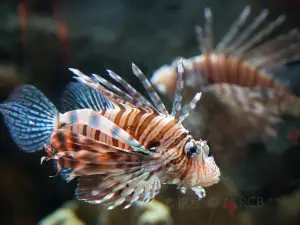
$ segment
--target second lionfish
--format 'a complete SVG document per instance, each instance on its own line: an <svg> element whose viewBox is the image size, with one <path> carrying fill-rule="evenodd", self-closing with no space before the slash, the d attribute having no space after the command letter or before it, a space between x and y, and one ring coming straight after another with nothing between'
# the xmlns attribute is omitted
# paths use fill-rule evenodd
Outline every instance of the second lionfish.
<svg viewBox="0 0 300 225"><path fill-rule="evenodd" d="M265 9L246 27L246 23L251 11L251 6L246 6L238 18L232 25L228 32L223 37L221 41L214 47L213 20L213 15L210 9L206 8L204 14L205 23L203 28L199 26L196 27L197 35L201 51L200 55L190 58L184 59L185 71L184 77L186 86L191 90L190 92L198 91L208 85L220 83L225 83L247 87L252 87L257 85L266 88L285 89L285 85L273 76L274 73L288 63L299 59L300 53L300 35L298 29L293 29L288 33L277 36L271 39L267 38L285 21L285 16L281 14L278 18L261 29L259 27L266 21L269 11ZM174 93L176 85L176 65L178 60L177 59L170 65L165 65L155 71L151 79L152 83L157 87L160 92L167 95Z"/></svg>
<svg viewBox="0 0 300 225"><path fill-rule="evenodd" d="M5 122L13 139L21 149L27 152L33 152L43 149L44 145L48 155L41 160L54 160L58 171L68 182L79 176L77 192L78 198L87 202L107 204L109 210L124 204L126 209L135 203L146 203L153 199L160 191L161 183L175 184L184 192L188 189L193 190L200 199L205 197L205 191L203 187L211 186L219 181L220 171L213 158L209 153L209 147L205 140L194 140L188 131L181 124L193 110L200 99L202 93L197 93L191 102L185 106L181 107L183 82L182 75L184 69L181 60L178 65L178 74L177 87L172 112L169 114L166 108L146 77L136 65L132 65L133 73L138 77L150 96L152 103L144 97L116 73L108 70L110 77L120 84L126 91L119 88L103 78L94 74L90 77L85 75L77 69L69 69L75 74L75 78L79 81L69 84L63 96L62 101L65 113L58 112L54 105L38 90L30 85L25 85L15 90L8 101L0 105L0 109L5 118Z"/></svg>

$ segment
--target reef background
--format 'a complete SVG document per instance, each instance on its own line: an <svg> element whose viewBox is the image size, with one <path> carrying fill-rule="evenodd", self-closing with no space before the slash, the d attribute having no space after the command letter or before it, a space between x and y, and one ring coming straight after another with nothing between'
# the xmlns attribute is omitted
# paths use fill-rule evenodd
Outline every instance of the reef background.
<svg viewBox="0 0 300 225"><path fill-rule="evenodd" d="M14 87L21 83L32 84L44 92L59 107L59 98L65 85L72 80L72 75L66 68L75 67L87 73L97 73L105 76L105 69L109 68L129 80L138 90L143 91L131 71L131 62L136 63L149 77L154 69L173 60L177 56L189 57L199 54L195 33L195 26L203 23L203 11L205 6L209 6L214 14L214 27L217 40L224 34L246 4L250 4L255 15L265 8L270 9L270 19L284 13L287 17L284 29L300 28L300 2L296 0L259 0L246 1L242 0L188 0L184 1L150 0L107 0L98 1L94 0L80 1L31 0L15 1L1 0L0 7L0 95L1 102L5 100ZM75 181L67 185L60 177L48 178L55 173L50 162L40 167L40 158L44 153L27 154L20 151L10 138L6 128L1 119L0 132L0 204L0 224L28 225L35 224L68 201L74 199ZM172 220L167 219L169 215L157 223L149 220L147 224L236 224L300 224L300 199L295 190L288 196L277 199L266 207L246 207L233 219L224 207L190 206L183 209L178 205L182 200L175 188L169 187L160 194L158 200L164 203L172 203L169 208ZM103 213L101 207L80 204L74 211L88 224L143 224L143 222L136 222L134 210L124 212L118 211L107 214ZM228 194L235 195L234 186L229 180L227 185L220 184L208 190L208 197L215 197L220 203ZM295 64L281 75L286 79L292 81L295 92L299 89L300 67ZM95 222L94 216L101 217L101 223ZM281 166L289 164L288 157ZM77 221L73 223L69 220L69 224L81 224ZM192 195L188 195L188 201L192 200ZM281 178L274 178L279 184Z"/></svg>

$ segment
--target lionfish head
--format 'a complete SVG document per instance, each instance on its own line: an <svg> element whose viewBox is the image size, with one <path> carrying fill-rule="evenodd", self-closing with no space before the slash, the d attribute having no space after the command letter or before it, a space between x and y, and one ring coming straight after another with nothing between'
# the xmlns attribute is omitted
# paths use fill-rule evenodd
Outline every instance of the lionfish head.
<svg viewBox="0 0 300 225"><path fill-rule="evenodd" d="M177 58L170 64L164 65L155 70L151 78L151 82L154 86L160 93L168 96L172 96L176 90L176 82L178 79L177 65L181 60L185 69L184 74L185 76L184 81L184 85L185 85L184 89L188 88L188 96L192 95L196 92L201 91L201 88L207 84L207 78L200 72L198 70L196 74L194 71L194 63L192 58L190 59Z"/></svg>
<svg viewBox="0 0 300 225"><path fill-rule="evenodd" d="M177 74L176 67L168 65L163 65L163 66L157 69L153 74L151 78L151 82L161 94L167 95L171 96L170 95L174 94L176 87Z"/></svg>
<svg viewBox="0 0 300 225"><path fill-rule="evenodd" d="M206 141L200 140L198 141L192 140L188 142L187 142L185 146L185 150L186 154L193 162L194 168L191 172L190 176L189 176L192 181L191 184L194 186L199 186L206 187L210 186L219 182L221 173L219 167L217 166L213 157L209 155L209 147Z"/></svg>

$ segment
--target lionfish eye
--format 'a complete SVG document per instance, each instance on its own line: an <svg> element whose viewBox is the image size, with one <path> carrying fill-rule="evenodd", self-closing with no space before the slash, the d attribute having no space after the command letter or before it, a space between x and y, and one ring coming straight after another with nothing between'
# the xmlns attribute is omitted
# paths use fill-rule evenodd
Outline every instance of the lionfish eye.
<svg viewBox="0 0 300 225"><path fill-rule="evenodd" d="M193 157L194 157L200 152L200 148L199 147L195 145L196 146L193 146L189 147L188 152L187 151L188 156Z"/></svg>
<svg viewBox="0 0 300 225"><path fill-rule="evenodd" d="M185 149L184 147L186 154L190 157L194 157L200 153L201 151L201 146L198 145L192 142L188 142L185 146Z"/></svg>
<svg viewBox="0 0 300 225"><path fill-rule="evenodd" d="M192 146L193 147L190 147L189 151L192 155L193 154L197 152L197 146Z"/></svg>

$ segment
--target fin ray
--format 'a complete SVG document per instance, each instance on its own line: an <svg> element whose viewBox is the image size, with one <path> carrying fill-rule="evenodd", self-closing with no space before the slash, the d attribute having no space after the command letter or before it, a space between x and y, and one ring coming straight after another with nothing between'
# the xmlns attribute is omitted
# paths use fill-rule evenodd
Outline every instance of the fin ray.
<svg viewBox="0 0 300 225"><path fill-rule="evenodd" d="M148 93L149 96L156 107L162 114L169 115L169 114L165 106L157 93L149 81L139 68L133 63L132 64L132 69L133 73L137 76L144 87Z"/></svg>
<svg viewBox="0 0 300 225"><path fill-rule="evenodd" d="M73 68L69 68L69 70L75 74L74 79L98 91L104 95L110 102L115 103L126 104L132 106L133 106L133 104L117 94L110 91L100 84L100 83L78 70Z"/></svg>
<svg viewBox="0 0 300 225"><path fill-rule="evenodd" d="M109 74L114 80L122 85L128 92L133 98L133 104L137 103L136 102L136 101L141 104L142 107L145 107L145 105L151 108L156 111L158 110L152 105L154 104L151 103L142 95L134 88L129 84L121 77L112 71L111 70L107 70Z"/></svg>
<svg viewBox="0 0 300 225"><path fill-rule="evenodd" d="M154 175L150 175L149 173L143 173L139 171L128 175L112 177L107 177L99 175L96 175L92 177L88 176L84 176L80 177L77 188L76 193L78 199L91 203L98 204L102 203L107 205L109 210L113 209L116 207L124 203L128 204L123 208L129 208L132 204L140 202L141 203L146 203L152 200L159 192L161 186L156 183L160 183L158 177Z"/></svg>
<svg viewBox="0 0 300 225"><path fill-rule="evenodd" d="M76 176L99 174L108 175L114 174L114 175L137 170L141 171L144 164L142 163L154 159L153 156L146 155L139 152L135 152L131 150L127 150L112 146L102 142L94 140L85 136L63 129L58 129L52 136L50 144L47 151L48 155L45 159L57 159L57 165L58 171L65 170L69 170L69 176L75 177ZM149 168L152 168L153 164L149 163Z"/></svg>
<svg viewBox="0 0 300 225"><path fill-rule="evenodd" d="M178 62L177 69L178 78L177 78L175 95L173 102L173 105L171 115L172 116L176 119L179 119L182 106L182 98L183 86L184 82L183 81L183 76L184 70L183 63L182 59Z"/></svg>
<svg viewBox="0 0 300 225"><path fill-rule="evenodd" d="M59 157L57 161L57 167L63 177L70 182L75 176L80 176L76 193L78 199L91 203L98 204L102 203L108 205L108 209L112 209L126 202L131 205L138 201L146 202L154 198L159 192L160 186L158 176L152 172L161 167L161 162L157 161L154 154L149 156L140 154L129 150L125 150L113 147L67 130L59 129L54 134L51 141L51 147L57 150L56 155L51 156L54 158ZM89 160L93 157L93 161Z"/></svg>
<svg viewBox="0 0 300 225"><path fill-rule="evenodd" d="M108 100L106 97L96 90L80 82L70 82L66 87L66 89L63 94L61 104L63 108L63 112L71 111L72 110L89 108L98 111L110 109L114 106Z"/></svg>
<svg viewBox="0 0 300 225"><path fill-rule="evenodd" d="M227 49L227 45L230 44L235 37L236 35L239 31L241 26L243 26L247 19L250 13L251 9L251 7L250 6L246 6L241 13L238 19L232 24L227 33L219 43L216 48L216 51L219 52L223 52L226 47Z"/></svg>

